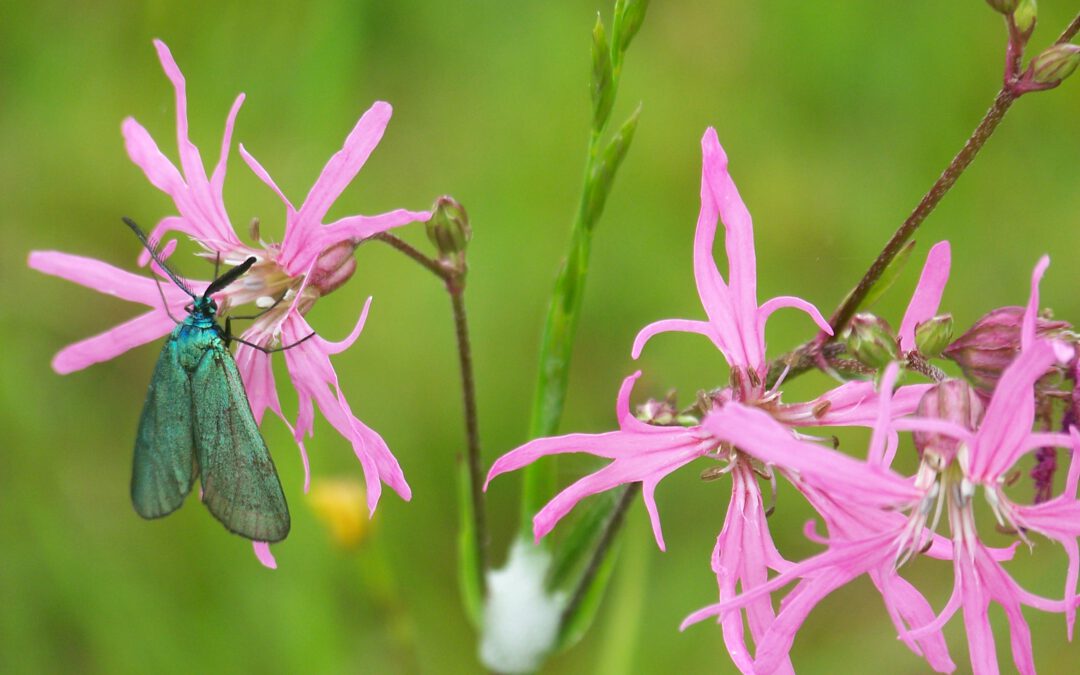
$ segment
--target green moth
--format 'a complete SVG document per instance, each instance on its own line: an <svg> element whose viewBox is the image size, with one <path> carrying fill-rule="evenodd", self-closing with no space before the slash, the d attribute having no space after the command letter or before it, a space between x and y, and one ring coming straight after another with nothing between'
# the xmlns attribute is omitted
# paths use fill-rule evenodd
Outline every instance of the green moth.
<svg viewBox="0 0 1080 675"><path fill-rule="evenodd" d="M270 542L284 540L290 529L289 511L276 469L255 420L237 367L228 346L233 339L228 321L224 330L216 320L217 305L211 296L237 280L257 261L253 256L214 279L201 296L193 292L163 261L140 228L131 219L124 219L169 278L192 298L187 317L170 333L162 350L150 382L135 441L131 494L135 512L147 519L163 517L180 508L198 476L201 483L201 499L210 511L229 531L252 540ZM262 351L277 351L251 344Z"/></svg>

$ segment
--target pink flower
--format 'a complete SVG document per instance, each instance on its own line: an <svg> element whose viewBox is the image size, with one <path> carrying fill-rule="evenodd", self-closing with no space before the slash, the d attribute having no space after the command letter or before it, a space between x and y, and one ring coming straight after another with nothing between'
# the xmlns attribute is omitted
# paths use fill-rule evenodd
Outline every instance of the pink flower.
<svg viewBox="0 0 1080 675"><path fill-rule="evenodd" d="M228 115L219 160L208 179L197 147L188 138L186 83L165 43L154 40L158 56L176 94L179 169L163 155L148 132L132 118L124 119L122 130L129 156L143 171L152 184L173 198L179 215L164 217L150 233L155 242L171 231L186 233L205 250L204 255L232 265L254 256L258 261L247 274L215 297L224 315L239 305L253 302L263 311L239 339L266 348L297 343L314 332L303 317L323 294L332 292L350 277L356 265L351 253L361 239L397 226L428 219L429 213L398 210L375 216L349 216L324 226L323 220L331 205L354 178L382 136L391 115L390 105L378 101L360 118L340 150L328 162L299 210L292 206L262 168L241 148L248 165L286 202L286 231L282 243L243 244L230 223L221 193L235 119L244 96L238 96ZM369 298L352 333L338 344L317 335L284 352L289 375L300 399L296 426L288 425L299 445L305 469L305 491L311 478L302 436L311 434L316 404L337 431L350 441L366 475L369 511L375 509L384 481L407 500L412 495L398 464L380 436L357 419L343 395L329 357L351 346L361 331L371 302ZM154 281L93 260L56 252L31 252L28 263L32 268L151 307L150 311L125 324L61 350L52 362L56 372L68 373L114 357L134 347L159 339L173 329ZM241 343L235 355L257 423L269 409L284 420L268 355ZM187 296L168 282L160 284L173 316L182 316ZM263 563L274 566L266 545L256 543L256 551ZM150 256L143 250L139 263L146 264Z"/></svg>
<svg viewBox="0 0 1080 675"><path fill-rule="evenodd" d="M624 381L616 404L620 430L602 434L577 434L533 440L495 461L488 479L554 453L585 452L612 460L608 465L572 484L551 500L534 518L534 534L541 538L582 498L620 485L641 482L657 545L664 546L654 492L661 478L701 456L720 461L733 480L731 503L712 558L722 599L766 583L770 569L781 573L790 566L775 549L766 523L762 495L754 474L779 474L814 485L840 499L856 497L885 507L912 499L916 492L908 481L882 467L872 466L798 438L792 427L827 425L874 425L879 419L878 395L871 382L849 382L806 404L783 404L778 389L766 390L764 324L770 313L781 307L795 307L808 313L823 331L832 332L820 313L803 299L778 297L759 306L756 297L756 266L751 219L727 170L727 160L712 128L702 138L703 158L700 211L694 245L694 273L707 321L672 319L651 323L638 334L631 353L637 359L645 343L658 332L677 331L704 334L715 344L732 367L732 387L712 392L701 422L687 428L651 425L634 418L629 409L630 391L638 373ZM751 673L754 660L746 645L741 611L722 617L724 639L738 668ZM768 594L746 606L751 636L756 643L765 636L775 615ZM730 283L725 282L711 256L718 220L724 224ZM897 390L893 415L910 414L929 385L916 385ZM909 313L914 317L937 308L932 300L939 275L934 275ZM791 671L785 652L775 663L776 669Z"/></svg>
<svg viewBox="0 0 1080 675"><path fill-rule="evenodd" d="M710 127L702 138L703 164L701 183L701 204L695 237L693 263L696 283L708 320L667 319L655 322L642 329L635 339L632 354L637 359L646 342L656 334L671 331L699 333L711 339L733 368L745 372L751 386L760 392L766 372L764 327L769 315L783 307L793 307L806 312L822 330L831 335L831 328L816 308L805 300L788 296L773 298L758 307L756 289L756 259L751 218L727 169L727 157L719 143L715 130ZM712 252L718 218L724 223L730 283L725 283L713 259Z"/></svg>
<svg viewBox="0 0 1080 675"><path fill-rule="evenodd" d="M923 418L894 419L887 394L897 373L892 365L884 377L880 421L875 427L867 464L885 468L895 455L894 429L915 430L939 439L943 434L959 441L955 444L926 443L915 484L915 497L902 506L910 515L884 510L852 492L845 501L835 500L808 480L801 488L829 524L828 550L788 567L768 582L691 615L684 625L712 616L723 618L796 580L797 584L781 605L780 613L760 641L754 667L762 673L782 666L795 635L810 610L829 592L865 573L875 581L904 642L939 671L948 672L953 667L941 638L942 627L962 607L972 666L975 673L997 673L996 651L987 613L990 602L1001 604L1009 621L1014 663L1021 673L1035 673L1030 632L1022 613L1022 605L1065 614L1070 636L1073 627L1080 562L1076 538L1080 535L1080 504L1076 497L1080 465L1074 458L1080 447L1080 432L1073 428L1070 435L1033 432L1035 383L1053 363L1071 359L1072 348L1035 337L1038 283L1049 261L1044 256L1033 274L1031 295L1023 320L1021 354L1004 372L977 431L945 419ZM1063 544L1069 558L1063 600L1042 599L1019 586L1004 568L1016 545L1000 551L986 546L978 536L972 499L981 485L999 522L1012 527L1025 542L1028 533L1038 532ZM1053 500L1032 506L1014 504L1004 492L1005 477L1024 453L1047 445L1072 447L1074 457L1063 493ZM896 575L896 565L918 553L953 562L954 592L940 615L930 621L929 606L916 590ZM934 534L941 510L947 511L951 539Z"/></svg>

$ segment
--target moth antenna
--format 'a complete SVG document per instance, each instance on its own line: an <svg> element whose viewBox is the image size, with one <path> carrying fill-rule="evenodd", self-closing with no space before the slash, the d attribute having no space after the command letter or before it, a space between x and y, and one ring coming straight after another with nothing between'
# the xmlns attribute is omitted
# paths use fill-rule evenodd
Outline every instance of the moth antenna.
<svg viewBox="0 0 1080 675"><path fill-rule="evenodd" d="M141 228L131 219L127 217L122 217L123 222L134 232L151 256L154 261L169 277L179 288L194 299L198 297L189 287L165 262L158 253L156 242L151 242Z"/></svg>

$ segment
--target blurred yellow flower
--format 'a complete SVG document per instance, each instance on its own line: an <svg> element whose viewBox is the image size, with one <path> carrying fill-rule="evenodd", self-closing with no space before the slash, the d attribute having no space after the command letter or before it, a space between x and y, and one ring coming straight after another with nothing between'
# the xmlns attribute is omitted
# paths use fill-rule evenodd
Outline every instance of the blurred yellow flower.
<svg viewBox="0 0 1080 675"><path fill-rule="evenodd" d="M331 537L335 544L344 549L356 549L368 534L371 528L371 523L367 513L365 489L359 481L345 478L332 478L328 479L315 480L307 497L307 502L317 517L329 528Z"/></svg>

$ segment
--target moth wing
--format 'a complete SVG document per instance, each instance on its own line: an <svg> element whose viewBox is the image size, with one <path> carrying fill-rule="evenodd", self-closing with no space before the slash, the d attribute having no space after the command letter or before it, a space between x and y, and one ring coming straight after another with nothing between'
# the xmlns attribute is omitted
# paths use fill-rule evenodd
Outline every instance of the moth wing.
<svg viewBox="0 0 1080 675"><path fill-rule="evenodd" d="M195 444L200 468L204 502L212 514L232 532L256 541L276 542L286 538L290 528L290 518L284 494L273 462L253 416L238 369L224 342L219 340L206 350L192 378L192 385Z"/></svg>
<svg viewBox="0 0 1080 675"><path fill-rule="evenodd" d="M136 436L131 487L132 502L137 513L147 519L165 516L179 508L190 491L198 469L194 464L194 451L191 384L187 372L181 367L180 356L183 347L174 332L167 340L160 355L150 382Z"/></svg>

